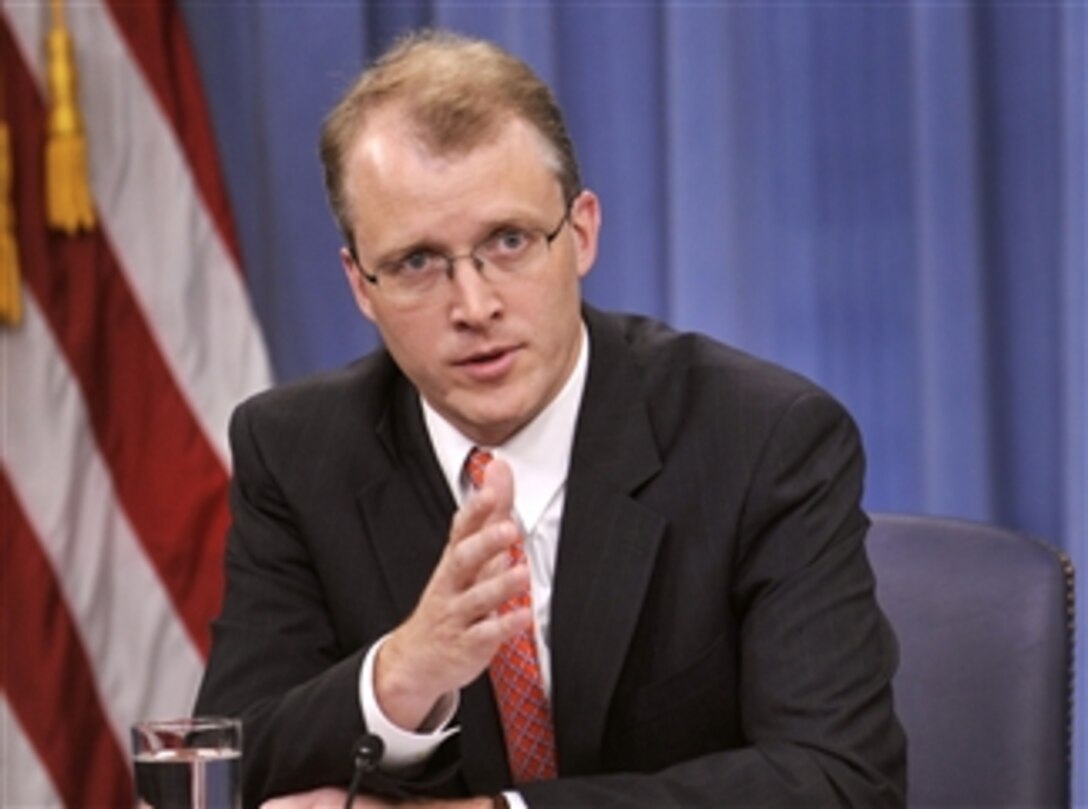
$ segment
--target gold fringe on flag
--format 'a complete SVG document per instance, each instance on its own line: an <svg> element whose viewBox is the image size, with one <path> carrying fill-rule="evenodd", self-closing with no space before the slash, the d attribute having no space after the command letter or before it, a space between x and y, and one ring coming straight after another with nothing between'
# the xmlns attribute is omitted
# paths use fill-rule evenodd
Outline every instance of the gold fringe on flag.
<svg viewBox="0 0 1088 809"><path fill-rule="evenodd" d="M74 234L81 229L90 230L95 227L95 215L88 181L87 160L87 146L78 105L76 69L72 39L66 27L62 0L51 0L52 26L46 40L48 85L50 105L47 127L46 160L46 220L50 227Z"/></svg>
<svg viewBox="0 0 1088 809"><path fill-rule="evenodd" d="M4 115L4 102L0 83L0 325L17 325L21 319L20 277L17 244L15 233L15 211L13 197L14 164L10 130Z"/></svg>

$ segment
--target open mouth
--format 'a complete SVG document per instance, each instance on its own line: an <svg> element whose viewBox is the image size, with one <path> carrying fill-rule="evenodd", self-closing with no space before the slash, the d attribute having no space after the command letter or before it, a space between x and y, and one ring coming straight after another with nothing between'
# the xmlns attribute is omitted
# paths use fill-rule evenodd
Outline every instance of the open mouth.
<svg viewBox="0 0 1088 809"><path fill-rule="evenodd" d="M489 381L505 375L513 365L517 352L516 347L501 347L475 353L459 361L457 365L478 381Z"/></svg>
<svg viewBox="0 0 1088 809"><path fill-rule="evenodd" d="M463 364L486 364L497 360L509 353L507 349L502 348L472 355L465 360Z"/></svg>

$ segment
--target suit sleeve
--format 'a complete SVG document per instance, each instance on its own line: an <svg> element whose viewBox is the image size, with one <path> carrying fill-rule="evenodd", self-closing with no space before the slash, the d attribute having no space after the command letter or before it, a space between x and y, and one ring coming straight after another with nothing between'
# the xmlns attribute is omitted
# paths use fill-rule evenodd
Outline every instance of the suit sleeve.
<svg viewBox="0 0 1088 809"><path fill-rule="evenodd" d="M729 587L740 621L741 719L745 745L673 764L655 773L609 774L522 786L529 807L570 806L656 806L803 805L898 807L905 802L905 740L893 710L890 683L898 661L894 637L875 601L873 576L863 547L868 521L859 507L865 463L855 425L842 408L825 394L809 392L794 400L772 428L755 464L740 520L737 572Z"/></svg>
<svg viewBox="0 0 1088 809"><path fill-rule="evenodd" d="M235 469L230 494L233 520L227 543L225 601L219 618L214 622L212 651L195 706L196 713L238 716L243 720L243 793L245 806L255 806L268 797L330 785L346 785L351 778L353 745L364 731L358 691L361 664L368 648L344 649L338 641L308 546L282 490L266 464L252 429L252 409L243 405L232 418L230 433ZM396 791L400 786L377 775L375 782L367 785L371 791Z"/></svg>

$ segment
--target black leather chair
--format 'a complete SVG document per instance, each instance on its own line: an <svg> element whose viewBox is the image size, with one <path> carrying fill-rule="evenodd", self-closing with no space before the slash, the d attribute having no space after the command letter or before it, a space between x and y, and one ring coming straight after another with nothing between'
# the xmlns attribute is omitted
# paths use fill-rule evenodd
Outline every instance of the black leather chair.
<svg viewBox="0 0 1088 809"><path fill-rule="evenodd" d="M1068 806L1070 793L1070 745L1072 710L1073 572L1069 558L1052 546L1016 532L982 524L924 516L874 514L867 547L876 574L878 598L895 629L900 647L900 668L894 682L897 709L908 736L908 798L910 806L1005 807Z"/></svg>

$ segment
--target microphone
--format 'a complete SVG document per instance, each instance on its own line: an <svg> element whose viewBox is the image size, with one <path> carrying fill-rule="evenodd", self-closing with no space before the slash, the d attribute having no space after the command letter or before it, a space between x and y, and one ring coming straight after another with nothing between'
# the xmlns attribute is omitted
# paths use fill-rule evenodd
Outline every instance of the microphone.
<svg viewBox="0 0 1088 809"><path fill-rule="evenodd" d="M367 731L355 743L353 749L353 764L354 770L347 794L344 809L351 809L360 787L363 775L376 769L384 752L384 743L380 737Z"/></svg>

